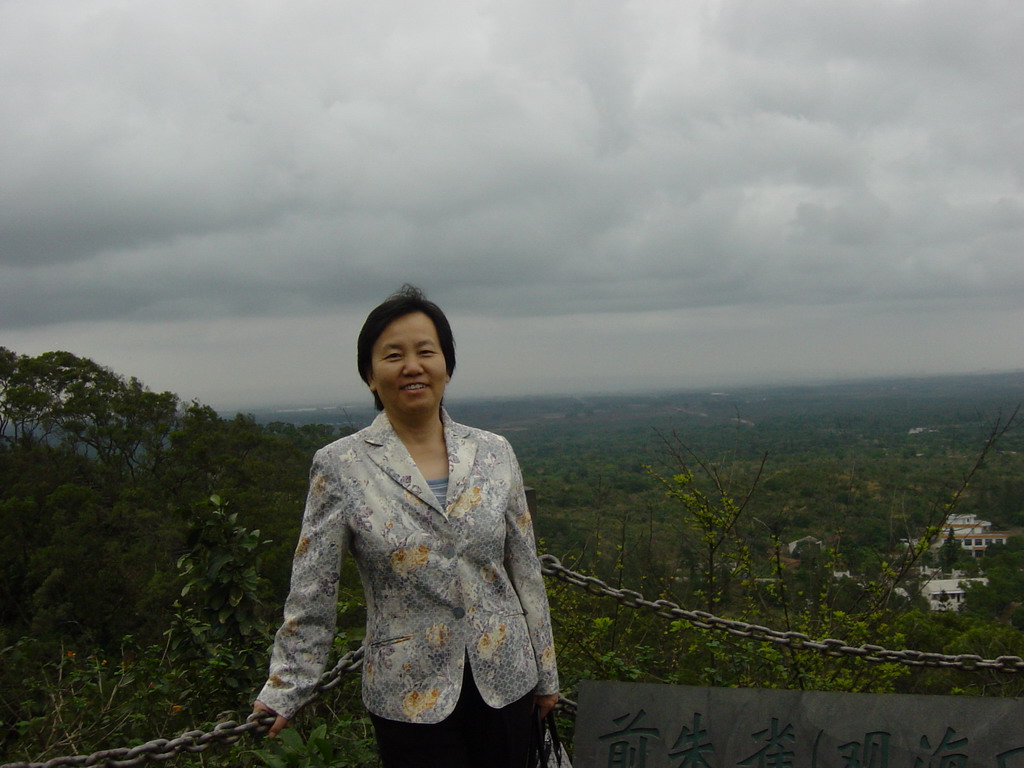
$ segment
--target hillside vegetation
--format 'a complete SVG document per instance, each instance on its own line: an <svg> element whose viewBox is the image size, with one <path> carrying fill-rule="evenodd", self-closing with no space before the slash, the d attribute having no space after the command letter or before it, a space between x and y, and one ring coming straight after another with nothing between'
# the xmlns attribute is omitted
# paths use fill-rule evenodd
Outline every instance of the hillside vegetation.
<svg viewBox="0 0 1024 768"><path fill-rule="evenodd" d="M456 419L503 433L511 440L538 501L535 522L542 548L578 571L693 609L848 642L985 656L1024 655L1024 549L1017 538L979 561L932 548L950 511L970 512L1011 531L1024 527L1024 442L1010 421L1024 393L1024 374L705 393L455 402L448 404ZM244 715L264 673L268 646L282 603L314 449L366 423L372 413L352 411L323 424L325 411L309 415L239 414L226 418L200 403L186 403L64 351L30 357L0 350L0 759L39 759L128 745L210 724L224 711ZM584 678L859 691L1022 695L1021 675L875 665L741 639L650 616L551 580L550 590L566 696ZM359 703L356 675L302 714L302 732L320 725L347 765L373 765L370 730ZM989 576L989 585L971 589L961 614L930 614L919 595L920 565ZM359 646L363 622L361 590L349 562L339 603L338 653ZM176 764L241 765L284 759L247 744L218 755L179 758ZM293 742L275 748L294 757L309 746Z"/></svg>

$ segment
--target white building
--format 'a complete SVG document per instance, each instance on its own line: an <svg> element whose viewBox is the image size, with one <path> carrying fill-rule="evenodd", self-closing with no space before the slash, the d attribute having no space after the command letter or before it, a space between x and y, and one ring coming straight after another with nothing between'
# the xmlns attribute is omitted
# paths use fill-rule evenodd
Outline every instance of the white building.
<svg viewBox="0 0 1024 768"><path fill-rule="evenodd" d="M972 582L979 582L987 585L987 578L979 577L974 578L932 579L923 583L921 593L928 600L930 611L961 611L965 595L965 584Z"/></svg>
<svg viewBox="0 0 1024 768"><path fill-rule="evenodd" d="M1012 534L1006 531L993 531L991 522L978 519L975 514L955 514L949 516L944 527L944 535L938 538L934 546L938 548L942 546L950 531L963 550L967 551L974 557L981 557L990 544L1006 544L1008 539Z"/></svg>

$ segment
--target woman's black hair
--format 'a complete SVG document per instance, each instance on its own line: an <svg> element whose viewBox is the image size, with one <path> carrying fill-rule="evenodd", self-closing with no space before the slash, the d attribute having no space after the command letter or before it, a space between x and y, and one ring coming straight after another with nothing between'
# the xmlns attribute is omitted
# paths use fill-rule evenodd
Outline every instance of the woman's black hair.
<svg viewBox="0 0 1024 768"><path fill-rule="evenodd" d="M427 315L434 324L445 360L447 373L450 377L454 371L456 362L454 337L449 323L443 311L434 303L428 300L420 289L410 284L405 284L400 290L393 294L369 313L358 336L357 343L357 363L361 377L369 386L372 369L372 350L375 343L388 325L399 318L418 312ZM376 392L373 392L377 410L383 410L383 404Z"/></svg>

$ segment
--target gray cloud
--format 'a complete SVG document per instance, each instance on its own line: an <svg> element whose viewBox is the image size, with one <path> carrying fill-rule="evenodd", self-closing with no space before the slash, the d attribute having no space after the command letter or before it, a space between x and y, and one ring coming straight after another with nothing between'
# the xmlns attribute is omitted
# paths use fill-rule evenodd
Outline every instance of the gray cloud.
<svg viewBox="0 0 1024 768"><path fill-rule="evenodd" d="M36 0L0 6L0 326L14 348L157 336L205 323L203 334L241 344L226 327L319 327L322 318L358 315L405 280L423 283L455 316L504 318L507 335L546 319L552 327L631 328L619 341L640 351L654 348L667 316L737 348L756 331L726 322L732 316L770 319L776 338L796 338L790 311L804 317L832 349L853 319L829 329L817 313L839 306L907 328L907 345L931 349L921 311L970 319L970 365L1024 366L1020 349L994 343L987 359L976 356L991 327L1020 311L1024 294L1024 100L1020 87L1024 6L1009 2L872 2L834 6L803 0L669 4L494 2L482 5L388 0L363 7L312 0L289 3L142 3ZM709 377L731 366L698 348ZM99 354L122 364L113 343L95 343ZM179 370L190 371L188 346L175 348ZM904 370L906 355L891 349L888 369ZM538 349L536 368L551 376L547 351ZM747 357L752 376L762 369L755 346ZM129 364L149 365L142 341Z"/></svg>

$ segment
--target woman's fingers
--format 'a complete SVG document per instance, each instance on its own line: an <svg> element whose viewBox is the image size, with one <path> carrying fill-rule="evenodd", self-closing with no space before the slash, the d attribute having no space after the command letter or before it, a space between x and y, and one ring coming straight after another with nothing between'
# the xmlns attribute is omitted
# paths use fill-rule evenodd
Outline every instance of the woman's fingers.
<svg viewBox="0 0 1024 768"><path fill-rule="evenodd" d="M289 723L287 719L279 715L260 701L257 700L253 706L253 714L268 714L275 715L275 721L271 726L267 734L267 738L274 738L282 730L288 727Z"/></svg>
<svg viewBox="0 0 1024 768"><path fill-rule="evenodd" d="M535 696L535 706L542 720L555 707L560 697L556 692L555 694Z"/></svg>
<svg viewBox="0 0 1024 768"><path fill-rule="evenodd" d="M268 733L268 738L274 738L282 730L288 727L288 720L281 716L277 716L274 723L271 727Z"/></svg>

